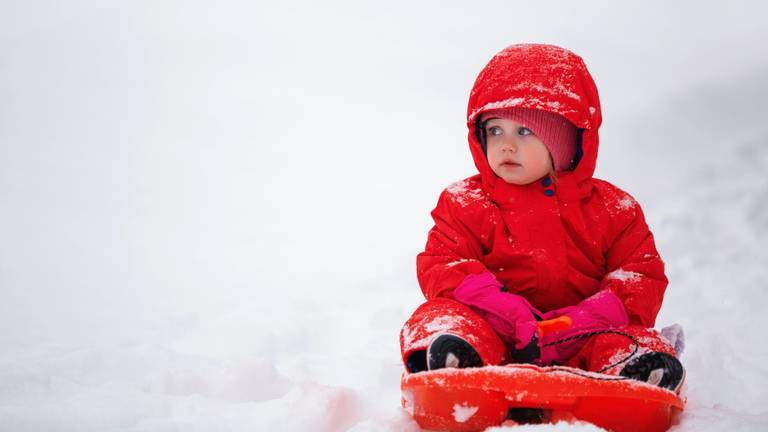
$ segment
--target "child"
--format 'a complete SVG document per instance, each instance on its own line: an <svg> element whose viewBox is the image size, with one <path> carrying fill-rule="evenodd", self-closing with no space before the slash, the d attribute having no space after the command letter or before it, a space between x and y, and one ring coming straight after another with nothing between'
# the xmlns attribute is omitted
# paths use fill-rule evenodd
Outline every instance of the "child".
<svg viewBox="0 0 768 432"><path fill-rule="evenodd" d="M631 196L610 183L592 177L596 163L601 112L596 86L582 59L568 50L550 45L524 44L510 46L493 57L477 78L470 95L467 120L470 150L479 174L453 184L442 193L432 215L436 225L430 230L425 250L417 256L417 276L426 300L406 323L400 335L401 351L408 373L447 367L471 367L519 362L553 365L559 364L641 380L678 392L685 376L674 347L653 329L668 281L641 208ZM565 316L572 322L568 328L540 335L536 322Z"/></svg>

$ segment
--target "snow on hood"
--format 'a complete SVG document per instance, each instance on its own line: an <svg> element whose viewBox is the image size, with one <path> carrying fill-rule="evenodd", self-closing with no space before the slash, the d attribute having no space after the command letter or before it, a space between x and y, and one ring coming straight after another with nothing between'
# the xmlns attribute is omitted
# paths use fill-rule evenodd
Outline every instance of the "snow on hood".
<svg viewBox="0 0 768 432"><path fill-rule="evenodd" d="M539 109L562 115L582 130L582 158L574 172L558 173L558 178L567 189L568 183L576 195L581 196L591 190L591 179L594 172L598 150L598 130L602 120L599 98L596 86L581 57L566 49L551 45L537 44L517 44L506 48L494 56L477 77L470 95L467 112L468 139L473 158L482 178L483 185L489 192L510 186L495 176L489 166L475 133L476 121L483 112L499 108L517 107Z"/></svg>

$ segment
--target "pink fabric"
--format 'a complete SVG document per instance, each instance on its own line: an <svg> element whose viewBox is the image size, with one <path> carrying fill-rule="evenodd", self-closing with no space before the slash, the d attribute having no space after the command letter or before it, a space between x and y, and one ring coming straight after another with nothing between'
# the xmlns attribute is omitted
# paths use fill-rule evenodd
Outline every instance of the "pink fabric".
<svg viewBox="0 0 768 432"><path fill-rule="evenodd" d="M547 333L543 336L542 345L541 364L545 365L554 364L563 364L576 354L585 344L589 338L585 338L556 344L547 347L546 345L553 342L595 331L614 329L627 326L629 322L628 316L620 299L612 292L608 290L603 290L576 305L554 310L543 314L542 319L547 320L559 317L564 315L570 317L572 321L571 327L563 330Z"/></svg>
<svg viewBox="0 0 768 432"><path fill-rule="evenodd" d="M491 272L486 272L478 274L471 274L465 277L453 293L456 300L470 307L489 323L494 330L508 346L518 350L527 347L537 330L537 323L533 313L540 314L527 300L520 296L501 291L502 286Z"/></svg>

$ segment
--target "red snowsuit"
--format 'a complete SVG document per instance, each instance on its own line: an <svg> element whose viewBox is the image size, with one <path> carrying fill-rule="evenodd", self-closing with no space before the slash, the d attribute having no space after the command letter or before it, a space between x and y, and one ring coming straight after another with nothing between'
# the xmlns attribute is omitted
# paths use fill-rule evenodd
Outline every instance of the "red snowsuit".
<svg viewBox="0 0 768 432"><path fill-rule="evenodd" d="M435 224L429 233L425 250L417 256L417 276L426 301L404 325L400 340L404 362L413 351L424 350L434 336L447 331L464 337L477 349L485 364L499 364L507 361L506 348L486 322L466 306L453 300L452 292L467 275L489 271L513 293L522 296L542 312L576 304L601 290L610 289L622 300L631 324L625 331L639 338L643 351L653 350L675 354L673 348L652 330L667 284L663 262L658 253L640 206L630 195L606 181L593 178L598 150L598 129L601 123L601 112L597 89L581 58L569 51L546 45L514 45L497 54L480 73L470 95L467 120L469 147L479 174L453 184L443 191L432 214ZM509 184L492 172L476 135L476 120L485 110L518 107L546 110L564 116L581 130L581 158L574 171L559 172L554 183L548 178L526 185ZM631 341L615 334L593 337L568 364L590 370L599 370L622 352L630 352Z"/></svg>

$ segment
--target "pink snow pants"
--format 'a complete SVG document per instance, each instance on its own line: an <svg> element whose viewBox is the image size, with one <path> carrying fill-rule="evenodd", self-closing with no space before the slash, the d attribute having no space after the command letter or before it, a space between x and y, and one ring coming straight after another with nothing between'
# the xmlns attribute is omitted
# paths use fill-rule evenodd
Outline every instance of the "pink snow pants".
<svg viewBox="0 0 768 432"><path fill-rule="evenodd" d="M454 300L443 298L437 298L423 303L406 322L401 331L400 338L401 355L406 368L410 372L409 357L412 364L421 364L425 367L425 351L432 339L443 333L450 333L464 338L475 348L485 365L500 365L510 363L508 351L501 339L486 321L468 307ZM618 375L626 362L615 363L628 358L636 347L634 342L626 336L615 334L602 334L587 338L582 348L565 365L591 371ZM662 352L676 356L674 348L654 330L636 326L628 326L618 330L633 337L638 343L636 356L650 351Z"/></svg>

